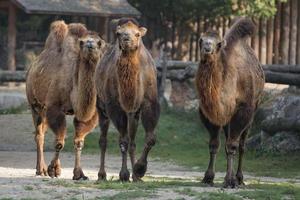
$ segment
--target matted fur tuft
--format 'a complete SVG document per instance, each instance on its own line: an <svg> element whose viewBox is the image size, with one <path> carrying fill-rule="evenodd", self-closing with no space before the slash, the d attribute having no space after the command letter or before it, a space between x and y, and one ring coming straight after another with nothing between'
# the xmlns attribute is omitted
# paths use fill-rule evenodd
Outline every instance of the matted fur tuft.
<svg viewBox="0 0 300 200"><path fill-rule="evenodd" d="M55 38L58 43L62 43L62 42L64 39L68 31L68 25L62 20L58 20L60 21L55 21L51 23L50 28L50 32L53 33L53 34Z"/></svg>
<svg viewBox="0 0 300 200"><path fill-rule="evenodd" d="M225 41L226 39L226 44L227 48L234 45L235 44L240 40L245 39L252 36L255 32L256 27L252 20L247 18L240 18L242 19L238 19L232 26L228 32L224 37Z"/></svg>
<svg viewBox="0 0 300 200"><path fill-rule="evenodd" d="M69 30L70 34L79 38L84 36L88 34L88 31L84 24L78 23L72 23L68 25Z"/></svg>

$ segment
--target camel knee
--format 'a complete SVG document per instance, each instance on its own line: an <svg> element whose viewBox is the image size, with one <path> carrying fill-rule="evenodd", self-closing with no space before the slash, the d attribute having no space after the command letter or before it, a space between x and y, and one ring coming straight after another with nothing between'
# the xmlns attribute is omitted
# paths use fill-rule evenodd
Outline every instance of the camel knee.
<svg viewBox="0 0 300 200"><path fill-rule="evenodd" d="M124 139L121 139L119 145L120 149L122 153L126 153L128 149L128 140Z"/></svg>
<svg viewBox="0 0 300 200"><path fill-rule="evenodd" d="M226 142L226 150L228 154L231 154L235 155L237 150L239 147L239 143L237 142Z"/></svg>
<svg viewBox="0 0 300 200"><path fill-rule="evenodd" d="M151 147L155 145L156 141L156 135L152 134L154 135L149 136L147 139L147 146Z"/></svg>
<svg viewBox="0 0 300 200"><path fill-rule="evenodd" d="M83 140L79 140L75 139L74 142L74 149L78 150L82 150L82 149L84 146L84 141Z"/></svg>
<svg viewBox="0 0 300 200"><path fill-rule="evenodd" d="M220 141L218 140L212 140L211 142L210 140L209 146L209 150L211 154L215 154L219 151Z"/></svg>
<svg viewBox="0 0 300 200"><path fill-rule="evenodd" d="M64 146L64 142L62 141L60 141L56 143L55 146L55 150L56 152L60 152L63 148Z"/></svg>

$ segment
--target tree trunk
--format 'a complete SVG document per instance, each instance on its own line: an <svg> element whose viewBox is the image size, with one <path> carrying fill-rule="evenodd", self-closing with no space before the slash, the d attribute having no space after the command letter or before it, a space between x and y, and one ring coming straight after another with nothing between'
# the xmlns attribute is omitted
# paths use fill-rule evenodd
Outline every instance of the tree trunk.
<svg viewBox="0 0 300 200"><path fill-rule="evenodd" d="M290 5L288 1L287 3L283 3L282 8L282 14L281 29L280 46L279 51L280 55L279 62L281 64L288 64L289 62L289 55L288 57L289 49L289 44L290 20Z"/></svg>
<svg viewBox="0 0 300 200"><path fill-rule="evenodd" d="M8 70L13 71L17 70L16 69L16 61L15 57L16 47L16 6L15 8L14 4L10 3L9 7L8 26L8 60L7 62L8 66Z"/></svg>
<svg viewBox="0 0 300 200"><path fill-rule="evenodd" d="M277 11L276 15L274 19L274 37L273 48L274 52L273 63L275 64L279 64L279 51L280 39L280 35L281 17L281 4L278 0L277 5Z"/></svg>
<svg viewBox="0 0 300 200"><path fill-rule="evenodd" d="M267 64L272 64L273 54L273 42L274 38L273 31L274 27L273 25L274 19L272 18L268 20L267 25Z"/></svg>
<svg viewBox="0 0 300 200"><path fill-rule="evenodd" d="M198 15L197 20L197 27L196 40L195 59L197 62L199 59L199 47L198 43L200 36L200 29L201 31L200 24L200 18Z"/></svg>
<svg viewBox="0 0 300 200"><path fill-rule="evenodd" d="M298 2L298 23L297 38L297 64L300 64L300 2Z"/></svg>
<svg viewBox="0 0 300 200"><path fill-rule="evenodd" d="M253 19L253 20L257 27L256 31L251 40L251 46L253 49L257 57L259 58L259 30L258 32L259 26L259 20L255 19Z"/></svg>
<svg viewBox="0 0 300 200"><path fill-rule="evenodd" d="M266 36L267 32L266 30L267 26L267 20L265 18L261 18L260 21L260 46L259 44L260 48L259 49L260 61L262 64L266 64L267 60L267 40Z"/></svg>
<svg viewBox="0 0 300 200"><path fill-rule="evenodd" d="M289 64L295 65L296 63L297 39L297 26L298 8L298 0L291 0L291 13L290 20L291 24L290 29L290 35L289 52Z"/></svg>

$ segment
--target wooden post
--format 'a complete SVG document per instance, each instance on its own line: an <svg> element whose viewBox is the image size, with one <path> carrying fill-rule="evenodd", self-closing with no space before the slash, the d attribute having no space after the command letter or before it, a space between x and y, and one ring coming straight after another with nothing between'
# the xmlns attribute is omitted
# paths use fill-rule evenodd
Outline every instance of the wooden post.
<svg viewBox="0 0 300 200"><path fill-rule="evenodd" d="M257 28L255 33L251 39L251 46L253 49L257 57L259 58L259 24L260 24L258 19L253 19L254 22Z"/></svg>
<svg viewBox="0 0 300 200"><path fill-rule="evenodd" d="M298 23L297 38L297 60L296 62L299 66L300 62L300 4L298 1Z"/></svg>
<svg viewBox="0 0 300 200"><path fill-rule="evenodd" d="M280 39L280 35L281 17L281 2L279 1L277 1L277 11L276 15L274 19L274 37L273 48L274 52L273 63L275 64L279 64L279 51Z"/></svg>
<svg viewBox="0 0 300 200"><path fill-rule="evenodd" d="M287 3L283 3L282 8L282 15L281 28L280 47L279 49L280 57L279 63L282 64L288 64L289 60L289 55L288 57L289 49L289 45L290 19L290 4L288 1Z"/></svg>
<svg viewBox="0 0 300 200"><path fill-rule="evenodd" d="M16 48L16 8L11 2L9 5L8 24L8 64L8 70L13 71L17 70L16 69L16 60L15 56Z"/></svg>
<svg viewBox="0 0 300 200"><path fill-rule="evenodd" d="M260 33L259 37L260 42L259 49L260 61L262 64L266 64L267 60L267 46L266 48L267 43L266 32L267 24L267 20L265 18L261 18L260 21L260 31L259 31Z"/></svg>
<svg viewBox="0 0 300 200"><path fill-rule="evenodd" d="M289 49L289 64L295 65L296 63L297 40L297 26L298 8L298 0L291 0L291 7L290 24L291 22L290 31ZM300 28L299 26L298 28Z"/></svg>
<svg viewBox="0 0 300 200"><path fill-rule="evenodd" d="M272 18L268 20L267 25L267 64L272 64L273 52L273 41L274 37L273 33L274 25L273 26L274 19Z"/></svg>

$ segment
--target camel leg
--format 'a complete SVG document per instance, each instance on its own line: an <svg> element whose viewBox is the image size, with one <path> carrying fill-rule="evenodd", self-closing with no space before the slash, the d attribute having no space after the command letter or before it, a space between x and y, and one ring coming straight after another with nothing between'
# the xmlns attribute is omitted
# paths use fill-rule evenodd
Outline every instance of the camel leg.
<svg viewBox="0 0 300 200"><path fill-rule="evenodd" d="M145 144L141 156L137 162L135 164L133 168L133 173L135 177L140 178L144 176L146 172L147 168L147 160L148 154L153 146L155 145L156 140L156 136L154 130L158 122L159 117L160 113L160 108L159 104L157 100L153 101L148 101L144 102L144 103L141 110L141 116L142 124L144 128L145 132Z"/></svg>
<svg viewBox="0 0 300 200"><path fill-rule="evenodd" d="M205 175L202 181L202 183L213 185L213 181L215 176L215 167L216 155L219 150L220 142L219 136L220 134L220 127L213 124L209 122L209 120L203 115L201 111L200 112L200 116L201 120L208 131L210 135L210 136L209 146L210 158L207 170L206 169Z"/></svg>
<svg viewBox="0 0 300 200"><path fill-rule="evenodd" d="M47 125L45 115L44 117L43 113L38 114L34 108L32 108L32 115L35 128L35 139L37 147L37 156L36 171L36 175L47 176L47 166L44 159L44 137L45 133L47 130Z"/></svg>
<svg viewBox="0 0 300 200"><path fill-rule="evenodd" d="M137 130L138 126L139 116L139 112L135 112L137 113L131 113L127 114L128 122L128 126L129 144L129 151L131 162L132 168L133 168L136 161L135 156L136 145L135 140ZM133 181L140 181L140 178L136 177L134 173L133 172L132 177Z"/></svg>
<svg viewBox="0 0 300 200"><path fill-rule="evenodd" d="M75 159L75 164L73 172L73 180L88 180L88 177L84 175L83 171L82 170L80 162L81 158L81 153L84 146L84 140L87 134L88 135L92 129L94 129L97 124L98 119L98 115L97 113L88 121L84 122L79 120L75 117L74 120L75 134L74 139Z"/></svg>
<svg viewBox="0 0 300 200"><path fill-rule="evenodd" d="M106 180L105 161L105 156L107 145L107 134L109 126L109 119L106 115L103 110L99 109L98 108L99 120L99 124L101 132L100 138L99 141L99 146L101 150L100 161L100 168L98 174L98 180Z"/></svg>
<svg viewBox="0 0 300 200"><path fill-rule="evenodd" d="M239 146L239 141L242 134L244 132L251 122L254 111L253 107L244 104L239 107L239 109L233 117L230 122L228 137L226 141L227 164L227 170L224 182L224 187L229 187L234 188L237 186L237 182L236 178L233 174L234 157Z"/></svg>
<svg viewBox="0 0 300 200"><path fill-rule="evenodd" d="M247 128L242 134L240 138L239 147L239 156L238 167L236 175L237 180L239 185L245 185L243 181L243 174L242 169L243 161L243 157L245 149L245 140L246 140L249 128Z"/></svg>
<svg viewBox="0 0 300 200"><path fill-rule="evenodd" d="M53 158L49 166L48 167L48 174L51 178L56 177L60 176L61 172L61 166L59 158L59 154L62 149L63 149L64 145L64 141L66 133L66 122L65 115L60 109L58 106L49 106L49 107L46 114L47 118L48 124L51 129L55 134L55 153Z"/></svg>

